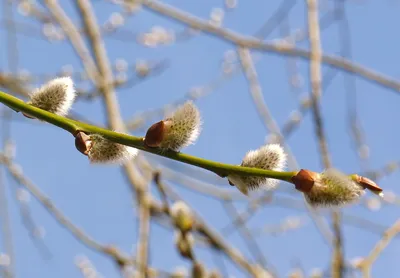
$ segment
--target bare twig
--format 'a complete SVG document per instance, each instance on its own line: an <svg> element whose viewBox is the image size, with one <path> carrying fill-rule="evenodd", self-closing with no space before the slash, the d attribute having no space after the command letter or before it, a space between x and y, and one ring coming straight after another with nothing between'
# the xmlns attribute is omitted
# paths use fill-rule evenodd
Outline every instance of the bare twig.
<svg viewBox="0 0 400 278"><path fill-rule="evenodd" d="M139 201L139 235L137 245L137 262L139 266L139 274L141 278L147 277L147 269L149 249L150 227L150 217L151 219L150 211L150 207L148 203L147 191L141 191L138 197Z"/></svg>
<svg viewBox="0 0 400 278"><path fill-rule="evenodd" d="M237 227L242 235L243 238L250 252L255 256L257 260L263 267L267 267L267 261L255 238L253 236L246 224L241 218L238 212L232 203L228 201L224 201L223 203L226 210L232 217L238 219L237 223Z"/></svg>
<svg viewBox="0 0 400 278"><path fill-rule="evenodd" d="M0 163L6 166L8 170L12 176L17 182L23 186L43 205L45 209L53 215L59 223L63 226L78 240L84 244L88 247L92 249L109 255L113 257L119 264L123 264L128 265L133 264L133 261L122 254L114 248L110 248L99 243L86 234L79 228L72 223L63 213L63 212L56 207L53 203L46 195L42 193L38 187L22 174L20 166L15 164L7 157L4 154L0 153Z"/></svg>
<svg viewBox="0 0 400 278"><path fill-rule="evenodd" d="M371 251L367 257L362 260L360 267L364 278L370 278L370 273L372 265L376 260L382 252L389 244L392 239L399 233L400 233L400 220L397 220L393 225L385 231L382 237Z"/></svg>
<svg viewBox="0 0 400 278"><path fill-rule="evenodd" d="M45 0L44 2L54 17L63 29L69 38L72 45L77 54L80 58L82 62L86 72L93 82L96 84L99 78L99 74L96 69L96 65L91 57L90 53L85 44L80 33L71 20L65 13L56 0Z"/></svg>
<svg viewBox="0 0 400 278"><path fill-rule="evenodd" d="M13 238L13 233L11 227L11 223L9 215L9 211L8 207L9 205L7 195L5 179L3 169L0 169L0 201L1 207L0 205L1 214L0 212L1 222L2 239L6 254L10 259L10 264L6 267L5 271L5 277L11 278L15 276L15 269L14 271L15 261L14 249Z"/></svg>
<svg viewBox="0 0 400 278"><path fill-rule="evenodd" d="M250 48L282 55L293 56L297 56L308 60L311 56L311 51L296 48L290 45L280 43L276 44L266 43L256 38L243 36L227 29L222 28L182 11L162 2L154 0L124 0L129 2L134 1L140 2L147 8L162 15L175 20L199 30L206 32L219 38L239 46L246 48ZM321 62L333 67L352 73L398 92L400 89L400 83L395 80L382 75L350 61L333 55L321 55Z"/></svg>
<svg viewBox="0 0 400 278"><path fill-rule="evenodd" d="M308 16L309 36L311 49L310 64L311 93L311 101L316 135L318 139L319 144L319 148L322 158L322 162L327 169L331 164L329 156L327 144L325 136L322 117L320 108L318 100L321 95L321 82L322 78L321 73L321 54L322 54L320 42L320 32L318 18L318 8L316 0L308 0Z"/></svg>
<svg viewBox="0 0 400 278"><path fill-rule="evenodd" d="M280 144L284 145L287 153L288 153L289 163L291 169L297 169L297 163L294 158L289 148L285 142L279 127L274 119L271 114L263 96L262 90L258 80L257 73L249 50L245 48L238 48L239 57L245 74L249 84L249 90L252 97L253 101L262 120L267 129L273 133L277 137Z"/></svg>
<svg viewBox="0 0 400 278"><path fill-rule="evenodd" d="M154 182L156 185L159 192L161 196L161 199L163 204L166 209L170 209L169 208L168 198L164 188L165 187L161 180L161 173L159 172L155 172L154 175Z"/></svg>
<svg viewBox="0 0 400 278"><path fill-rule="evenodd" d="M319 145L319 149L323 164L325 168L330 168L331 166L327 143L324 130L322 117L318 100L321 94L321 67L322 55L320 37L320 31L318 19L318 4L317 0L307 0L308 14L308 23L310 46L311 50L310 59L311 100L314 121L315 132ZM340 227L340 216L339 212L332 212L334 240L333 249L333 254L331 268L332 278L342 278L344 274L344 263L342 247L342 239Z"/></svg>
<svg viewBox="0 0 400 278"><path fill-rule="evenodd" d="M228 258L250 274L255 275L258 273L254 266L249 263L240 251L233 247L225 241L223 237L206 224L206 223L200 216L196 214L195 229L199 234L203 235L214 249L219 251L225 254ZM161 206L158 205L153 202L152 205L152 215L163 215L165 214L169 216L169 211L164 210ZM175 197L180 200L176 193L174 193Z"/></svg>

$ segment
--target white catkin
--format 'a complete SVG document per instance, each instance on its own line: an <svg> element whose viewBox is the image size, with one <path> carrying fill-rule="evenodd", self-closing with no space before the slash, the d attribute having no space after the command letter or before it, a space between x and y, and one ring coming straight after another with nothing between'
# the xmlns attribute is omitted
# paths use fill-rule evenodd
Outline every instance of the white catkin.
<svg viewBox="0 0 400 278"><path fill-rule="evenodd" d="M174 218L178 217L179 214L191 215L191 211L189 207L182 201L177 201L171 206L170 211L171 217Z"/></svg>
<svg viewBox="0 0 400 278"><path fill-rule="evenodd" d="M123 163L135 157L138 151L137 149L113 142L104 138L103 136L96 134L91 134L89 139L93 142L90 151L89 149L88 157L91 163Z"/></svg>
<svg viewBox="0 0 400 278"><path fill-rule="evenodd" d="M282 147L278 144L268 144L263 146L256 150L249 151L245 156L240 166L255 168L260 168L266 170L281 171L285 168L286 164L286 160L287 156ZM243 194L247 195L249 190L255 190L261 188L268 189L272 189L278 184L279 180L264 177L246 176L232 175L228 175L229 181L233 183Z"/></svg>
<svg viewBox="0 0 400 278"><path fill-rule="evenodd" d="M66 116L68 113L74 101L76 94L74 86L73 81L70 77L59 77L61 78L56 78L48 82L39 88L32 93L28 104L55 114L62 116Z"/></svg>
<svg viewBox="0 0 400 278"><path fill-rule="evenodd" d="M359 200L364 193L364 188L355 182L349 177L337 170L333 169L328 169L321 173L318 177L313 186L310 192L304 194L307 201L310 205L315 206L327 207L334 206L341 206L353 203Z"/></svg>
<svg viewBox="0 0 400 278"><path fill-rule="evenodd" d="M161 143L160 148L165 149L170 149L175 151L179 151L183 148L188 146L194 143L197 139L201 131L201 117L199 111L192 101L187 101L186 103L176 109L174 113L168 118L164 120L166 124L165 136Z"/></svg>

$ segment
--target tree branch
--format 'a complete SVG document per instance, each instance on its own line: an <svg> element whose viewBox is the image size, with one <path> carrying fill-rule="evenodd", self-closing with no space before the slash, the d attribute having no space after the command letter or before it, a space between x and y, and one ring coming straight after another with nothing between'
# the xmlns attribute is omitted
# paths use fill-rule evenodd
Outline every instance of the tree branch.
<svg viewBox="0 0 400 278"><path fill-rule="evenodd" d="M95 133L103 136L110 141L132 147L151 153L205 169L213 172L219 175L225 176L229 174L235 174L245 176L261 176L291 182L291 179L297 172L282 172L245 167L226 164L204 159L179 152L168 151L162 152L158 149L145 147L143 143L143 138L133 136L108 130L103 128L72 120L46 111L27 104L17 98L0 91L0 102L15 110L20 111L59 127L73 134L74 134L78 131L82 131L88 133Z"/></svg>

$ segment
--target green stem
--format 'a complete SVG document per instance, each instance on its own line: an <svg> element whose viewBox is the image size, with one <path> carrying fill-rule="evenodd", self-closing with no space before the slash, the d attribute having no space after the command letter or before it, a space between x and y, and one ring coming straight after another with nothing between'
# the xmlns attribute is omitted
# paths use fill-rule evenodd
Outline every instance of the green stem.
<svg viewBox="0 0 400 278"><path fill-rule="evenodd" d="M292 183L291 179L298 172L283 172L267 170L256 168L245 167L221 163L193 156L179 152L167 151L161 151L155 148L147 148L143 143L143 138L129 135L108 130L103 128L73 120L54 114L27 104L23 101L15 97L0 91L0 102L6 105L15 111L19 111L32 116L43 121L50 123L67 131L74 135L77 131L82 131L86 133L92 133L99 134L113 142L136 148L141 150L198 167L211 171L223 177L232 174L244 176L261 176L281 180Z"/></svg>

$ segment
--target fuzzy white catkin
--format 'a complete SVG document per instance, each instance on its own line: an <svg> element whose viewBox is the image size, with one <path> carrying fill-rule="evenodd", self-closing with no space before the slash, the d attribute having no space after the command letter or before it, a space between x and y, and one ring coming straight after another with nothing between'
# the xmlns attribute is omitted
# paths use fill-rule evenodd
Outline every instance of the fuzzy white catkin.
<svg viewBox="0 0 400 278"><path fill-rule="evenodd" d="M164 120L166 127L165 134L163 139L159 147L163 149L168 149L176 151L180 151L181 149L190 145L194 143L197 139L201 131L201 119L199 111L192 101L187 101L186 103L176 109L172 115L172 116Z"/></svg>
<svg viewBox="0 0 400 278"><path fill-rule="evenodd" d="M337 170L333 169L328 169L321 173L318 177L315 182L310 192L304 194L307 202L313 206L329 207L330 206L341 206L353 203L357 201L365 193L364 188L355 182L350 178L344 174Z"/></svg>
<svg viewBox="0 0 400 278"><path fill-rule="evenodd" d="M178 266L178 268L177 266L171 275L171 278L186 278L188 276L188 272L186 268L182 266Z"/></svg>
<svg viewBox="0 0 400 278"><path fill-rule="evenodd" d="M138 151L137 149L113 142L104 138L103 136L96 134L91 134L90 139L92 143L91 147L88 153L88 157L91 163L122 163L127 161L135 157Z"/></svg>
<svg viewBox="0 0 400 278"><path fill-rule="evenodd" d="M281 171L285 168L286 164L286 160L287 156L282 147L278 144L268 144L263 146L256 150L249 151L245 156L241 164L244 167L259 168L267 170ZM233 183L243 194L247 195L249 190L255 190L261 188L268 189L272 189L278 184L279 180L264 177L246 176L232 175L228 175L229 181Z"/></svg>
<svg viewBox="0 0 400 278"><path fill-rule="evenodd" d="M70 77L59 77L61 78L56 78L48 82L39 88L32 93L28 104L55 114L62 116L66 116L68 113L74 101L76 94L74 86L73 81Z"/></svg>
<svg viewBox="0 0 400 278"><path fill-rule="evenodd" d="M189 207L182 201L177 201L171 206L170 213L172 218L177 218L179 214L191 215L191 211Z"/></svg>
<svg viewBox="0 0 400 278"><path fill-rule="evenodd" d="M181 201L177 201L177 202L173 204L170 210L170 214L174 224L177 228L183 232L187 232L187 231L191 230L194 222L194 219L192 213L190 209L186 204Z"/></svg>

